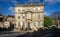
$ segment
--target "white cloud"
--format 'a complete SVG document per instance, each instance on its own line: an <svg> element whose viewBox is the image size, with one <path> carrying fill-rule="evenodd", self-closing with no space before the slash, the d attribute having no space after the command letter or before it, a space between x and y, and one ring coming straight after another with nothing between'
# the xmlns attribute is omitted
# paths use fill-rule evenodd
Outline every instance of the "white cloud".
<svg viewBox="0 0 60 37"><path fill-rule="evenodd" d="M18 3L18 1L16 0L10 0L11 3Z"/></svg>
<svg viewBox="0 0 60 37"><path fill-rule="evenodd" d="M47 13L48 12L44 12L45 16Z"/></svg>
<svg viewBox="0 0 60 37"><path fill-rule="evenodd" d="M9 7L8 10L13 13L14 11L14 7Z"/></svg>
<svg viewBox="0 0 60 37"><path fill-rule="evenodd" d="M9 2L14 3L18 3L18 1L16 0L0 0L2 2Z"/></svg>
<svg viewBox="0 0 60 37"><path fill-rule="evenodd" d="M51 3L55 3L60 2L60 0L45 0L45 2Z"/></svg>
<svg viewBox="0 0 60 37"><path fill-rule="evenodd" d="M53 2L53 0L45 0L45 2Z"/></svg>
<svg viewBox="0 0 60 37"><path fill-rule="evenodd" d="M41 0L28 0L31 2L39 2Z"/></svg>
<svg viewBox="0 0 60 37"><path fill-rule="evenodd" d="M56 0L45 0L45 3L46 1L49 5L57 3L56 2Z"/></svg>
<svg viewBox="0 0 60 37"><path fill-rule="evenodd" d="M53 5L57 3L60 3L60 0L45 0L45 4L47 2L48 5Z"/></svg>
<svg viewBox="0 0 60 37"><path fill-rule="evenodd" d="M48 14L45 10L44 15L46 15L47 17Z"/></svg>

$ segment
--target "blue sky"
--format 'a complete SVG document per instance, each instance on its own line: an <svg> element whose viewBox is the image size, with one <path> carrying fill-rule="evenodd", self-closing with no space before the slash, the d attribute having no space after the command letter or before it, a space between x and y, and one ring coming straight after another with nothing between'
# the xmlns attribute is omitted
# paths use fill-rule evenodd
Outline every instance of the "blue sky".
<svg viewBox="0 0 60 37"><path fill-rule="evenodd" d="M29 2L41 2L43 0L0 0L0 14L5 15L14 15L14 4L20 2L18 3ZM44 8L44 13L45 15L49 15L53 12L58 11L60 11L60 0L44 0L45 3L43 4L45 5Z"/></svg>

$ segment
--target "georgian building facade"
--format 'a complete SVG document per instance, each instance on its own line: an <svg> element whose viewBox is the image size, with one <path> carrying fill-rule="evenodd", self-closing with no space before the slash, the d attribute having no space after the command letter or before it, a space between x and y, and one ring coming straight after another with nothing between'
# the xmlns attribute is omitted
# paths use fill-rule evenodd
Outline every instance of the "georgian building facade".
<svg viewBox="0 0 60 37"><path fill-rule="evenodd" d="M14 27L16 28L14 29L19 31L24 30L31 30L29 29L34 30L38 30L39 28L43 28L44 26L44 4L26 4L18 5L20 4L15 4L14 10L15 12L15 23L16 23Z"/></svg>

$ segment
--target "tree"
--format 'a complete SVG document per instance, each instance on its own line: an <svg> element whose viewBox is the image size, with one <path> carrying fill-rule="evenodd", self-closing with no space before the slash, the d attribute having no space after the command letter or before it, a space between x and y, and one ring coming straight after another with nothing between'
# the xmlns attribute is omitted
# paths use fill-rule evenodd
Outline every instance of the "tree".
<svg viewBox="0 0 60 37"><path fill-rule="evenodd" d="M56 11L51 13L51 17L54 19L58 19L59 21L60 17L60 11Z"/></svg>
<svg viewBox="0 0 60 37"><path fill-rule="evenodd" d="M60 20L60 11L54 11L56 12L52 12L50 16L55 22L53 23L56 25L58 25L58 20Z"/></svg>
<svg viewBox="0 0 60 37"><path fill-rule="evenodd" d="M52 20L49 16L45 16L44 19L44 26L47 27L52 25Z"/></svg>

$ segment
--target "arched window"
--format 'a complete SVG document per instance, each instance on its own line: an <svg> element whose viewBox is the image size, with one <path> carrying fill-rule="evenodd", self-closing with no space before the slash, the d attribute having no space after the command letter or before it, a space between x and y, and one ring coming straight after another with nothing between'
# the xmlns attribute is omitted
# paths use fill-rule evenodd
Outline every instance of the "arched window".
<svg viewBox="0 0 60 37"><path fill-rule="evenodd" d="M27 12L27 19L31 19L31 12Z"/></svg>

